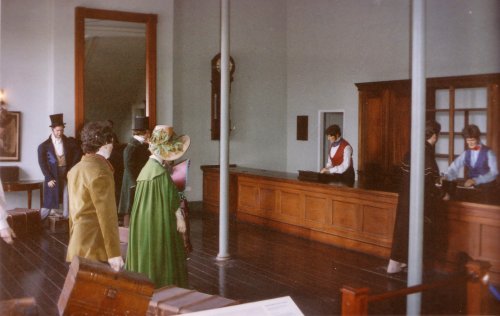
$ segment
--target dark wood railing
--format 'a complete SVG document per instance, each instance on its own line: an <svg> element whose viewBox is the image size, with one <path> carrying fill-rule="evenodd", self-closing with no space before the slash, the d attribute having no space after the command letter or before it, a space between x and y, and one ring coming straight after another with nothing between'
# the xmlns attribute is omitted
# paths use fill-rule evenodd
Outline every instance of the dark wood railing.
<svg viewBox="0 0 500 316"><path fill-rule="evenodd" d="M429 283L377 294L370 294L370 289L366 287L360 288L355 288L347 286L342 287L341 291L342 295L342 316L359 316L368 315L368 307L369 303L378 301L387 300L433 289L462 285L466 287L467 299L467 315L483 315L488 313L488 307L485 299L487 295L488 287L487 282L489 269L491 265L487 262L481 261L471 261L466 264L466 273L459 275L450 276L449 278Z"/></svg>

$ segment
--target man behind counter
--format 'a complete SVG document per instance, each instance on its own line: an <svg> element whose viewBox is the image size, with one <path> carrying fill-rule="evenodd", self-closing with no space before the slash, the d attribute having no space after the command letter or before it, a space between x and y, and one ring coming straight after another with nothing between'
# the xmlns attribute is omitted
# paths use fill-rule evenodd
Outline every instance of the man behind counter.
<svg viewBox="0 0 500 316"><path fill-rule="evenodd" d="M446 173L447 180L455 180L458 176L459 171L462 167L466 167L467 171L465 176L466 180L463 186L468 187L478 185L487 184L495 181L498 173L496 156L490 148L482 144L480 140L480 129L475 125L472 124L465 127L462 132L464 138L466 143L467 149L457 158L453 162L449 167Z"/></svg>
<svg viewBox="0 0 500 316"><path fill-rule="evenodd" d="M482 192L487 200L494 198L496 185L496 179L498 175L497 159L493 151L488 147L482 144L480 138L481 133L479 127L473 124L471 124L464 127L462 132L466 145L466 150L456 158L448 168L445 176L446 180L454 180L458 178L460 169L465 167L465 178L464 187L475 187Z"/></svg>
<svg viewBox="0 0 500 316"><path fill-rule="evenodd" d="M341 130L339 126L335 124L328 127L325 132L330 143L329 158L326 167L321 169L319 173L325 173L337 175L342 182L351 185L354 183L355 175L352 158L353 150L349 143L341 137Z"/></svg>

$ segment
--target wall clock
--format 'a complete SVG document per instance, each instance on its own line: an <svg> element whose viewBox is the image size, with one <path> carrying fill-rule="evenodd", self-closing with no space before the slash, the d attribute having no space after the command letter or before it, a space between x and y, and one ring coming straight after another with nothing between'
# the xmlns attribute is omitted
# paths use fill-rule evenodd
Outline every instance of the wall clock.
<svg viewBox="0 0 500 316"><path fill-rule="evenodd" d="M220 72L221 64L221 56L219 52L218 54L213 57L211 61L211 127L211 140L220 140L220 110L221 106L220 101L220 97L221 89L220 84L221 76ZM231 92L231 84L233 80L233 75L235 70L235 66L234 59L230 57L229 69L230 75L230 83L229 88Z"/></svg>

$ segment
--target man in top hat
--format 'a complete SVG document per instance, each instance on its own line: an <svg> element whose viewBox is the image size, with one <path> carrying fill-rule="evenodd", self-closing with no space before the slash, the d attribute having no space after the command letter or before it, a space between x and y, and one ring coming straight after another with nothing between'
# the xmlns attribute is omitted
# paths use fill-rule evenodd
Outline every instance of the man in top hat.
<svg viewBox="0 0 500 316"><path fill-rule="evenodd" d="M79 162L82 155L81 150L73 137L66 137L64 134L65 123L63 121L63 113L50 115L51 125L51 134L48 139L38 146L38 161L41 169L44 176L43 203L41 211L41 216L43 220L49 215L61 215L66 219L68 216L68 196L66 184L67 184L67 173L75 164Z"/></svg>
<svg viewBox="0 0 500 316"><path fill-rule="evenodd" d="M148 139L150 135L149 124L149 117L135 117L133 130L133 135L123 152L123 157L124 169L122 181L120 199L118 209L119 216L123 216L123 226L128 227L131 209L132 207L131 203L130 188L136 185L136 180L141 170L146 163L150 155L148 148Z"/></svg>

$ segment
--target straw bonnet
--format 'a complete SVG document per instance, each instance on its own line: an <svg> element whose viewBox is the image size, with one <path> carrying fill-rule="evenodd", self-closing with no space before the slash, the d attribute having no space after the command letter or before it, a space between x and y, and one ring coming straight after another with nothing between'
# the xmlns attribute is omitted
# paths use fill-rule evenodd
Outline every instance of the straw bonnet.
<svg viewBox="0 0 500 316"><path fill-rule="evenodd" d="M151 137L149 141L149 149L152 153L166 161L172 161L177 159L181 157L187 150L190 144L190 137L186 135L177 136L174 131L173 127L165 125L157 125L154 129L152 133Z"/></svg>

